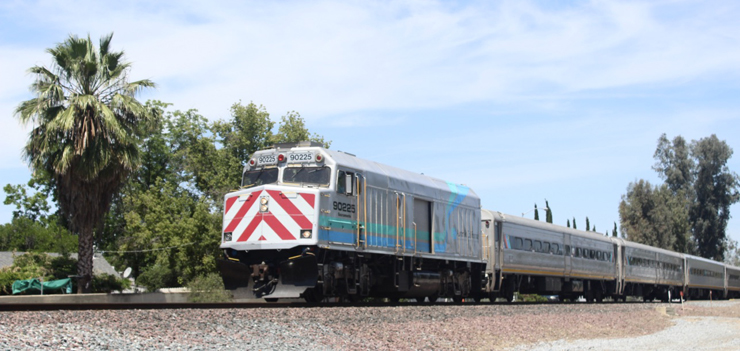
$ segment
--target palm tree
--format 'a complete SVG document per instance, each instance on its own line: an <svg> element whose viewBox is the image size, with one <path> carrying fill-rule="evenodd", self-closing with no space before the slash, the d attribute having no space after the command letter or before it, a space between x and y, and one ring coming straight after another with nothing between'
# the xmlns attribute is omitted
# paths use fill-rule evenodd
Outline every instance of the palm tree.
<svg viewBox="0 0 740 351"><path fill-rule="evenodd" d="M24 151L24 156L34 171L49 174L56 192L59 208L67 220L72 231L79 235L78 279L78 293L89 292L91 287L94 232L110 208L112 197L139 163L138 143L150 122L159 118L158 114L136 100L134 96L143 89L156 86L151 80L128 81L129 63L123 61L123 51L117 52L110 51L112 33L101 38L97 49L88 35L87 39L71 35L67 40L46 51L54 58L51 67L35 66L28 70L37 77L30 89L37 97L21 103L15 112L22 123L32 122L34 126Z"/></svg>

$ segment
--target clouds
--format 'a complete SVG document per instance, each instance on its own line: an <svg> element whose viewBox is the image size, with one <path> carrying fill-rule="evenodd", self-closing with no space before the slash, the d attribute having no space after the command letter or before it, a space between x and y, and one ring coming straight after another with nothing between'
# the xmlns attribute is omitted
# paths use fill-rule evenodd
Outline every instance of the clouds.
<svg viewBox="0 0 740 351"><path fill-rule="evenodd" d="M114 44L124 48L135 65L133 74L161 83L156 95L183 108L195 107L211 118L220 118L226 111L224 106L242 99L255 100L277 111L300 110L307 119L368 109L419 109L483 101L549 96L555 98L580 92L650 84L674 84L706 74L736 74L739 61L738 26L734 21L716 22L710 20L719 15L714 8L691 2L666 3L596 2L560 6L520 1L459 3L453 6L445 2L407 2L403 3L322 1L269 3L221 2L206 7L197 2L103 4L87 2L80 21L68 21L81 7L69 8L50 2L15 10L37 14L43 5L50 13L45 22L56 33L116 33ZM688 8L669 16L661 15L672 8ZM737 13L736 7L725 11Z"/></svg>
<svg viewBox="0 0 740 351"><path fill-rule="evenodd" d="M228 118L230 105L240 100L264 105L276 120L290 109L300 112L312 130L334 141L333 146L387 163L476 186L504 207L520 208L519 198L540 197L554 182L565 188L612 181L611 206L600 210L605 218L616 216L615 204L629 181L651 174L652 151L661 132L696 139L715 133L736 148L740 148L737 93L740 88L740 5L731 2L707 4L701 1L593 1L587 2L523 1L315 1L311 2L177 1L75 2L75 6L51 0L2 2L0 10L0 116L0 160L6 168L23 168L18 156L27 134L11 116L16 104L30 97L27 88L33 78L24 74L31 65L50 63L44 50L65 39L68 34L99 36L114 31L113 49L125 51L133 66L131 79L152 79L159 87L140 96L172 103L177 110L196 108L208 119ZM565 207L564 199L549 198Z"/></svg>

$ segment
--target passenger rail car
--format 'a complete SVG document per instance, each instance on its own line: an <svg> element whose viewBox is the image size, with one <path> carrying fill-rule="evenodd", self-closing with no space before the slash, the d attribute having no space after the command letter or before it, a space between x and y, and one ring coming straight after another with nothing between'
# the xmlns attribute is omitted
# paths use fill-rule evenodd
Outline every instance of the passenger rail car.
<svg viewBox="0 0 740 351"><path fill-rule="evenodd" d="M627 241L620 238L612 238L621 248L622 255L617 263L622 274L621 279L622 290L618 292L620 296L641 296L645 300L660 299L667 302L669 296L678 297L683 287L684 258L682 254L637 243Z"/></svg>
<svg viewBox="0 0 740 351"><path fill-rule="evenodd" d="M555 295L571 300L583 296L588 301L600 301L607 297L624 300L629 296L666 300L682 292L686 298L723 298L740 296L740 268L628 241L482 209L477 195L468 187L359 158L352 154L326 149L316 142L282 143L253 154L244 169L241 189L225 194L223 228L220 247L225 255L217 263L227 288L270 300L281 298L303 298L311 302L333 297L353 301L364 297L407 298L433 301L442 296L456 300L504 297L511 302L516 292Z"/></svg>
<svg viewBox="0 0 740 351"><path fill-rule="evenodd" d="M617 293L616 247L610 238L592 233L580 231L547 223L499 213L487 210L482 210L483 227L493 227L492 240L488 246L494 265L488 268L486 276L495 278L489 280L486 293L492 298L503 297L511 301L515 292L559 295L563 298L570 299L583 295L589 300L600 300Z"/></svg>
<svg viewBox="0 0 740 351"><path fill-rule="evenodd" d="M709 299L710 297L716 299L724 298L727 292L726 287L725 264L714 261L708 259L690 255L685 255L686 269L684 273L685 277L686 293L688 298L701 299Z"/></svg>
<svg viewBox="0 0 740 351"><path fill-rule="evenodd" d="M428 298L433 300L440 296L460 299L480 290L484 265L481 252L480 199L467 187L358 158L351 154L325 149L314 143L277 144L273 149L256 152L246 165L241 189L225 195L225 212L221 246L227 257L218 263L228 289L246 288L258 297L302 297L313 300L329 297L343 297L351 300L366 296Z"/></svg>

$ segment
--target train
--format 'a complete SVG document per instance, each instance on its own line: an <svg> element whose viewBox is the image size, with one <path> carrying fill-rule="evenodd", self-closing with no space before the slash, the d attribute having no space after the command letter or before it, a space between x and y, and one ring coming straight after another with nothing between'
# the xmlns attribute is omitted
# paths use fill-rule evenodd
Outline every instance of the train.
<svg viewBox="0 0 740 351"><path fill-rule="evenodd" d="M602 301L607 298L624 301L629 297L666 301L680 296L687 299L722 299L740 296L740 268L703 258L653 247L617 238L483 209L478 195L469 187L360 158L350 153L326 149L319 142L276 143L272 148L255 152L244 167L240 189L225 195L223 223L220 246L224 256L216 262L226 288L244 296L274 301L288 299L357 301L367 298L381 298L393 301L404 299L433 302L443 298L459 302L504 299L511 302L517 294L556 295L562 300Z"/></svg>

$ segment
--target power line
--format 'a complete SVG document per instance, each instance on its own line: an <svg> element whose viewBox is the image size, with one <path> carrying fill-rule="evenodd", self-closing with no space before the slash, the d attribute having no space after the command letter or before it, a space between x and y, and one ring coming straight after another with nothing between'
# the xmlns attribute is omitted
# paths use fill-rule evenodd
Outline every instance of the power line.
<svg viewBox="0 0 740 351"><path fill-rule="evenodd" d="M117 251L105 251L107 250L96 251L96 252L101 254L108 253L137 253L150 252L167 250L191 245L196 244L196 242L192 242L188 243L179 245L166 247L162 248L152 249L139 250Z"/></svg>

